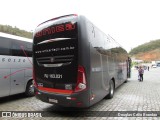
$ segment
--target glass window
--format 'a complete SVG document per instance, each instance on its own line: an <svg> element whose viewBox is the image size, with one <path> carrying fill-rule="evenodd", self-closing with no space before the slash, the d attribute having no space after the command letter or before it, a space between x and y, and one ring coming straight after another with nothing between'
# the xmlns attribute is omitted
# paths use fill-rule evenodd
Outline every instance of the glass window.
<svg viewBox="0 0 160 120"><path fill-rule="evenodd" d="M32 43L27 43L27 46L25 51L28 57L32 57Z"/></svg>
<svg viewBox="0 0 160 120"><path fill-rule="evenodd" d="M10 39L6 38L0 37L0 55L10 55L10 50L11 44L10 43Z"/></svg>
<svg viewBox="0 0 160 120"><path fill-rule="evenodd" d="M25 46L23 42L21 41L13 40L11 44L12 54L14 56L25 56L24 52L23 51L24 48L25 50ZM22 49L22 47L23 47L23 48Z"/></svg>

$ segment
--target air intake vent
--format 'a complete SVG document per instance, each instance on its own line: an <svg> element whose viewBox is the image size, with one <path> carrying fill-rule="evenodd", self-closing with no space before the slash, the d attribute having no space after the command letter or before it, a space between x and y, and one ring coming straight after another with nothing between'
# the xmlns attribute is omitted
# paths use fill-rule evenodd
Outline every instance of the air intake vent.
<svg viewBox="0 0 160 120"><path fill-rule="evenodd" d="M60 56L46 57L37 58L37 62L39 66L48 67L59 67L71 64L71 63L73 59L74 55L66 55L64 56Z"/></svg>

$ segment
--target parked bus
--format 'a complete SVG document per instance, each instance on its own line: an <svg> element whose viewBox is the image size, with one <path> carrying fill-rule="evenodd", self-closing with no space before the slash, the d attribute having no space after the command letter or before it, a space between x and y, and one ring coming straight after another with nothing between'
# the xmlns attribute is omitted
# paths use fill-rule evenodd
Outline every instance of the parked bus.
<svg viewBox="0 0 160 120"><path fill-rule="evenodd" d="M5 33L0 33L0 97L10 96L11 95L25 92L27 96L32 96L34 95L34 91L32 73L32 42L33 40L25 38L7 34Z"/></svg>
<svg viewBox="0 0 160 120"><path fill-rule="evenodd" d="M116 88L126 81L127 81L127 75L129 76L128 70L130 71L129 65L129 61L127 52L110 36L105 34L89 21L86 17L79 15L73 14L55 18L42 23L38 25L34 32L33 57L33 62L35 86L35 93L37 98L45 102L62 106L69 107L82 107L80 108L88 107L96 103L106 97L111 98L113 97L115 88Z"/></svg>

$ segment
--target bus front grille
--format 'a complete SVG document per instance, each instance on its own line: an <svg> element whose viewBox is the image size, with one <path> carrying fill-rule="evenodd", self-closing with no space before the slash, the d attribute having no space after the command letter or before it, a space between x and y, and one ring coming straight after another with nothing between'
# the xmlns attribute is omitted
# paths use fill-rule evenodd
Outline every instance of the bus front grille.
<svg viewBox="0 0 160 120"><path fill-rule="evenodd" d="M36 59L39 66L48 67L59 67L71 64L71 63L73 59L74 55L66 55L62 56L58 56L44 57L38 58Z"/></svg>

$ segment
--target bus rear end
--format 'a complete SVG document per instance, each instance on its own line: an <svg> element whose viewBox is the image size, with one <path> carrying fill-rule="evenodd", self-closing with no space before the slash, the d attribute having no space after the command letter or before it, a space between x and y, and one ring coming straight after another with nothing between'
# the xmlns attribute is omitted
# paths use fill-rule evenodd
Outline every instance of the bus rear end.
<svg viewBox="0 0 160 120"><path fill-rule="evenodd" d="M49 20L43 23L38 26L37 27L34 34L33 55L33 64L34 62L33 69L34 67L33 74L35 83L35 93L37 98L45 102L56 104L61 106L72 107L84 107L88 106L89 102L87 89L85 69L83 66L79 65L78 48L78 16L76 15L68 15Z"/></svg>

